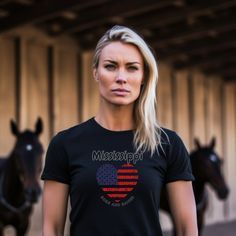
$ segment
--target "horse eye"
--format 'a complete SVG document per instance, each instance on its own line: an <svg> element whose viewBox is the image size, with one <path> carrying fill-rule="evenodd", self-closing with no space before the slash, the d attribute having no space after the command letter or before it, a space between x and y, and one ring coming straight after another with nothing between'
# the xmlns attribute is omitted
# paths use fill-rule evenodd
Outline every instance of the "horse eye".
<svg viewBox="0 0 236 236"><path fill-rule="evenodd" d="M27 144L26 146L26 150L29 151L30 151L34 148L33 147L31 144Z"/></svg>
<svg viewBox="0 0 236 236"><path fill-rule="evenodd" d="M212 162L217 162L217 157L214 155L210 155L210 157L209 157Z"/></svg>

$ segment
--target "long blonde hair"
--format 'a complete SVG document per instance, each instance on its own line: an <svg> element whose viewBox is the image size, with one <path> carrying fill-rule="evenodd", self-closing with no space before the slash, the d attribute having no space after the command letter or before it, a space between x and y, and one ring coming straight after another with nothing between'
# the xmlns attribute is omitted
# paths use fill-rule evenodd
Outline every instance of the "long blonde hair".
<svg viewBox="0 0 236 236"><path fill-rule="evenodd" d="M135 102L134 109L134 118L136 127L134 133L134 144L137 152L140 151L150 151L152 155L161 143L161 128L158 122L157 118L156 95L156 90L158 78L158 73L157 64L154 56L149 47L143 39L135 32L129 28L124 26L117 26L119 25L113 27L104 34L98 42L95 51L93 61L93 68L97 68L99 63L99 58L101 54L102 49L110 43L115 41L119 41L123 43L132 44L138 48L143 58L144 62L144 73L145 78L138 98Z"/></svg>

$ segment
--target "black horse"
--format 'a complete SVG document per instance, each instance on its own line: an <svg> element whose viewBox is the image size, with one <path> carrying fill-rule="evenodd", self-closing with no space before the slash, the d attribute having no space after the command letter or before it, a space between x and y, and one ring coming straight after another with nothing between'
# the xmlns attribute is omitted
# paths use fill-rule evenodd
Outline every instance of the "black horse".
<svg viewBox="0 0 236 236"><path fill-rule="evenodd" d="M213 138L210 144L205 146L201 146L200 142L195 138L195 144L197 149L191 152L190 157L191 161L192 169L195 179L193 182L193 187L195 198L197 210L197 219L199 235L200 236L201 234L204 222L204 214L207 208L208 202L208 195L205 187L208 183L216 193L219 199L223 200L227 198L229 191L224 179L221 169L222 161L219 157L214 150L215 144L215 138ZM160 208L170 214L170 210L165 189L162 194L161 199ZM173 228L173 235L175 235L175 231Z"/></svg>
<svg viewBox="0 0 236 236"><path fill-rule="evenodd" d="M43 126L41 119L39 118L36 123L35 127L35 131L25 130L24 132L20 132L15 122L11 121L11 130L17 139L14 147L9 157L0 159L0 236L3 236L4 227L11 224L16 230L17 236L23 236L25 235L29 225L29 219L33 208L33 204L37 202L41 193L41 188L39 182L39 176L41 172L43 148L38 138L40 133L42 132Z"/></svg>

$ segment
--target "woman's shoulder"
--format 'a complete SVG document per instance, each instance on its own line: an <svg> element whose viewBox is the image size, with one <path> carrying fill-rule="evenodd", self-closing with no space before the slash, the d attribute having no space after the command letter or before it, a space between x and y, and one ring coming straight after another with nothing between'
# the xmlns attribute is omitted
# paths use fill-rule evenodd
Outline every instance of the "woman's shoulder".
<svg viewBox="0 0 236 236"><path fill-rule="evenodd" d="M180 139L179 135L175 132L177 131L172 130L167 128L161 127L161 140L165 142L170 143L174 142L176 139Z"/></svg>
<svg viewBox="0 0 236 236"><path fill-rule="evenodd" d="M180 156L188 156L187 151L187 150L183 141L176 131L164 128L161 128L161 150L163 150L165 154L165 155L169 161L175 160Z"/></svg>
<svg viewBox="0 0 236 236"><path fill-rule="evenodd" d="M60 131L53 137L53 140L57 142L62 142L70 140L76 138L80 137L82 135L87 132L91 129L91 118L83 122Z"/></svg>
<svg viewBox="0 0 236 236"><path fill-rule="evenodd" d="M165 128L161 128L161 145L165 148L173 150L174 149L178 149L184 147L185 147L185 145L181 137L176 131L169 129Z"/></svg>

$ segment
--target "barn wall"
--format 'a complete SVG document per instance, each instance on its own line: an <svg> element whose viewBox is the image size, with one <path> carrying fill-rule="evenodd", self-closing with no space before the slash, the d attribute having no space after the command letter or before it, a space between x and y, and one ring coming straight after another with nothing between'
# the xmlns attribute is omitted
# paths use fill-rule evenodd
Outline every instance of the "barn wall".
<svg viewBox="0 0 236 236"><path fill-rule="evenodd" d="M173 128L173 102L172 81L171 72L170 68L166 65L160 62L159 67L159 81L157 91L158 114L158 118L162 126L167 127L171 129Z"/></svg>
<svg viewBox="0 0 236 236"><path fill-rule="evenodd" d="M53 129L52 132L53 134L58 132L63 129L67 128L78 123L78 120L81 112L79 108L79 101L80 103L79 94L79 82L78 84L79 76L79 72L78 61L79 56L78 49L75 43L71 40L62 40L56 44L53 48L53 53L52 78L52 101L53 101L51 109L54 111L51 118L54 118L54 122L52 122Z"/></svg>
<svg viewBox="0 0 236 236"><path fill-rule="evenodd" d="M10 126L9 119L16 119L16 94L15 89L16 85L15 72L15 67L16 69L14 56L15 50L15 42L13 38L9 37L7 38L0 38L0 96L0 156L4 156L7 155L14 141L14 137L10 134Z"/></svg>
<svg viewBox="0 0 236 236"><path fill-rule="evenodd" d="M10 134L9 120L13 119L18 121L19 128L23 130L27 128L34 129L37 118L42 117L44 128L43 133L40 138L46 151L51 136L62 130L78 123L81 110L79 106L80 100L78 83L79 79L79 49L76 42L69 38L65 37L54 39L48 37L32 28L26 28L0 37L0 115L0 128L1 132L0 139L0 156L6 156L10 151L14 142L14 137ZM41 235L41 200L35 207L32 217L29 235ZM14 235L14 231L9 227L6 231L7 236Z"/></svg>
<svg viewBox="0 0 236 236"><path fill-rule="evenodd" d="M235 151L235 110L236 106L235 83L231 83L223 82L221 78L215 76L207 77L197 71L172 71L169 66L169 74L166 63L162 69L163 64L160 64L159 71L159 95L158 99L159 111L159 118L162 125L168 128L173 128L182 138L188 150L195 149L194 139L197 138L201 144L209 144L214 136L216 139L216 152L221 156L224 161L223 170L228 184L231 191L227 201L220 201L211 187L207 186L209 193L209 206L206 215L206 223L208 224L235 219L235 201L236 203L235 188L233 181L235 178L235 170L236 166L234 157ZM165 214L161 213L161 218L164 228L170 228L169 220ZM160 113L168 112L169 116ZM166 109L168 103L170 107ZM170 113L169 109L173 110Z"/></svg>
<svg viewBox="0 0 236 236"><path fill-rule="evenodd" d="M10 133L9 122L11 118L17 120L21 129L33 128L37 117L42 117L44 124L44 131L41 137L45 150L52 136L61 130L85 120L95 115L98 108L99 96L96 83L93 78L91 68L92 52L81 53L77 44L71 39L66 37L56 38L50 38L32 28L25 28L0 37L0 131L0 155L6 155L12 147L14 139ZM207 77L198 71L174 71L167 63L161 62L159 66L159 81L157 94L158 106L158 115L161 125L167 128L174 129L182 138L188 150L192 150L194 146L194 138L198 138L202 144L210 143L212 137L216 137L216 150L224 160L224 172L231 191L228 200L221 203L209 187L210 202L206 217L206 223L211 223L236 219L236 187L233 183L236 177L236 160L234 156L236 152L236 123L236 97L235 93L236 87L234 83L227 83L216 77ZM40 235L41 227L41 201L36 207L33 215L31 228L29 235ZM169 228L170 224L167 216L161 213L161 220L165 228Z"/></svg>
<svg viewBox="0 0 236 236"><path fill-rule="evenodd" d="M82 75L82 121L84 121L91 117L95 115L98 109L99 94L98 93L97 84L94 79L93 77L92 68L92 58L93 54L90 52L86 52L82 54L82 66L83 70Z"/></svg>
<svg viewBox="0 0 236 236"><path fill-rule="evenodd" d="M236 219L236 190L235 185L236 173L235 168L236 170L236 160L235 156L236 150L236 96L236 88L235 84L227 83L223 85L223 112L224 116L223 123L223 143L224 143L223 147L223 151L225 159L224 168L226 176L227 181L230 187L230 196L226 203L225 215L228 220Z"/></svg>
<svg viewBox="0 0 236 236"><path fill-rule="evenodd" d="M206 142L209 144L214 136L216 140L216 150L219 155L223 158L223 152L222 145L223 147L222 129L222 125L223 119L222 121L223 116L221 111L223 107L221 96L222 82L220 78L215 77L207 78L205 89L207 94L206 103ZM219 221L224 219L225 202L219 201L215 194L211 191L209 191L209 205L208 210L206 216L206 221L210 223L211 222Z"/></svg>
<svg viewBox="0 0 236 236"><path fill-rule="evenodd" d="M173 102L174 104L173 109L175 114L173 118L174 122L174 129L181 137L187 148L189 149L190 145L190 121L189 116L190 112L189 109L190 103L189 94L189 79L187 71L176 71L175 74L173 82L174 86L173 85L174 89L173 89L175 97L173 98Z"/></svg>

